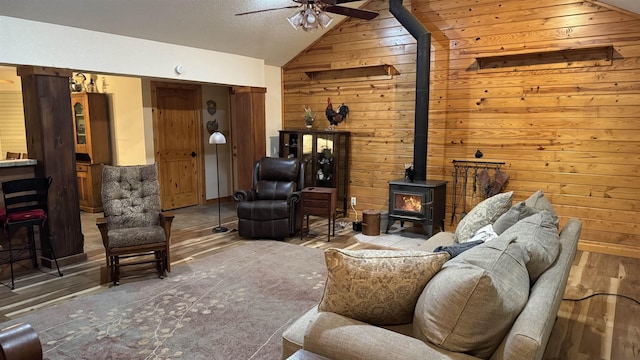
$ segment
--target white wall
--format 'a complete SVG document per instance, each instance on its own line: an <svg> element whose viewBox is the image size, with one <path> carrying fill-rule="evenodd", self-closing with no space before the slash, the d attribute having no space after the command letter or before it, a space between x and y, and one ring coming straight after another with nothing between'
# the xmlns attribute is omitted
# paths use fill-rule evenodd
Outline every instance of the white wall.
<svg viewBox="0 0 640 360"><path fill-rule="evenodd" d="M15 68L0 68L0 159L4 159L7 151L27 153L26 138L24 127L24 118L22 105L21 78L17 76Z"/></svg>
<svg viewBox="0 0 640 360"><path fill-rule="evenodd" d="M106 92L109 98L110 124L110 135L112 147L112 164L119 165L133 165L150 164L146 156L147 142L145 138L145 126L143 109L142 84L140 78L98 75L97 85L100 92Z"/></svg>
<svg viewBox="0 0 640 360"><path fill-rule="evenodd" d="M265 94L266 128L266 152L267 156L278 157L278 130L282 129L283 118L282 117L282 71L280 67L266 66L265 69L265 82L267 89L267 93Z"/></svg>
<svg viewBox="0 0 640 360"><path fill-rule="evenodd" d="M243 86L264 86L265 80L264 60L134 38L9 17L0 16L0 63L18 65L35 65L107 74L117 74L174 79ZM185 71L179 76L175 71L176 65L181 65Z"/></svg>
<svg viewBox="0 0 640 360"><path fill-rule="evenodd" d="M153 163L154 159L150 80L157 79L166 81L185 80L203 84L203 95L220 96L216 85L265 87L267 91L265 96L267 155L277 156L277 142L274 150L272 139L278 136L277 130L282 128L282 85L280 68L265 65L263 60L146 40L8 17L0 15L0 64L15 65L30 65L69 69L86 73L113 74L105 76L107 83L106 92L111 94L113 163L119 165ZM217 187L215 183L215 147L208 144L208 137L205 142L206 199L217 198ZM225 179L221 179L221 196L229 196L231 191L231 170ZM218 147L221 152L221 161L231 157L231 145ZM103 92L101 74L96 84L99 92ZM174 70L177 65L183 66L183 74L177 74ZM230 123L221 123L221 130L230 129ZM228 106L228 100L217 103L219 107ZM205 124L211 117L202 115Z"/></svg>
<svg viewBox="0 0 640 360"><path fill-rule="evenodd" d="M233 191L232 187L231 148L229 98L229 87L223 86L206 85L202 87L202 102L203 106L202 119L204 150L205 172L205 199L214 199L231 196ZM216 146L207 143L210 135L207 129L207 122L215 120L217 120L219 125L218 130L226 136L227 144L217 146L218 154L216 154ZM216 102L217 108L214 115L209 114L206 104L208 100L212 100ZM217 173L216 160L219 160L220 180L220 194L218 194Z"/></svg>

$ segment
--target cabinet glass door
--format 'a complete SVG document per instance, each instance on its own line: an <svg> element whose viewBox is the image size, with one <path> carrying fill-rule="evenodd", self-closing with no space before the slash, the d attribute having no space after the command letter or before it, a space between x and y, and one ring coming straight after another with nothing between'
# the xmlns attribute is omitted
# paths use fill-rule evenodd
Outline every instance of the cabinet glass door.
<svg viewBox="0 0 640 360"><path fill-rule="evenodd" d="M87 141L86 128L85 110L84 105L80 102L76 102L73 106L76 140L77 151L83 148L86 148Z"/></svg>
<svg viewBox="0 0 640 360"><path fill-rule="evenodd" d="M330 134L319 134L316 141L316 149L317 153L316 164L316 183L318 186L329 187L336 187L334 174L335 174L334 143L334 135Z"/></svg>
<svg viewBox="0 0 640 360"><path fill-rule="evenodd" d="M311 134L302 134L301 147L302 154L301 158L301 162L305 162L306 169L305 170L305 186L311 186L315 183L313 179L314 173L313 166L314 168L313 159L314 150L313 135Z"/></svg>
<svg viewBox="0 0 640 360"><path fill-rule="evenodd" d="M298 156L299 143L298 134L292 133L281 133L282 138L280 142L284 145L281 151L280 157L289 158L297 158Z"/></svg>

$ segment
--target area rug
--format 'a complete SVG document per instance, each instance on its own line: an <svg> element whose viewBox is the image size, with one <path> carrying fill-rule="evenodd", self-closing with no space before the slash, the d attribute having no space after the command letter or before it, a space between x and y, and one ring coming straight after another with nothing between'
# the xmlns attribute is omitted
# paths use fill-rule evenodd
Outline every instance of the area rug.
<svg viewBox="0 0 640 360"><path fill-rule="evenodd" d="M109 288L97 294L82 297L36 311L0 325L2 327L17 323L29 323L39 335L47 359L279 359L281 352L281 335L287 326L318 302L322 294L326 273L322 250L272 241L251 241L203 258L174 266L169 277L164 279L150 278Z"/></svg>

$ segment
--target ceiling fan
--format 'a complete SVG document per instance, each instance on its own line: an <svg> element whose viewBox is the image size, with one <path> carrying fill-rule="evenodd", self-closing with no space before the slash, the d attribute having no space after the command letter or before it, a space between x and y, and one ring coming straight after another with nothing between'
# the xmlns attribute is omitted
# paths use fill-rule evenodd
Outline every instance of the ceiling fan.
<svg viewBox="0 0 640 360"><path fill-rule="evenodd" d="M338 4L353 2L358 0L292 0L300 5L295 5L244 12L236 14L236 16L246 15L269 11L293 8L301 9L287 18L287 19L295 29L301 28L306 31L313 31L320 27L324 28L330 24L333 19L325 13L332 13L361 19L370 20L378 16L377 12L340 6Z"/></svg>

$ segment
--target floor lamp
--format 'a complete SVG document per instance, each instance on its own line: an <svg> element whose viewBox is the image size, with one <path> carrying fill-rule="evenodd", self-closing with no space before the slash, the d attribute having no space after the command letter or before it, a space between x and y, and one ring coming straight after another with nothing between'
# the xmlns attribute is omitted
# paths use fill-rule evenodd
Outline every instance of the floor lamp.
<svg viewBox="0 0 640 360"><path fill-rule="evenodd" d="M215 144L216 148L216 167L218 198L218 227L213 228L212 232L216 233L220 233L228 231L227 227L222 227L221 224L220 188L219 165L219 161L218 144L226 144L226 138L222 133L218 131L214 131L210 136L209 140L209 144Z"/></svg>

